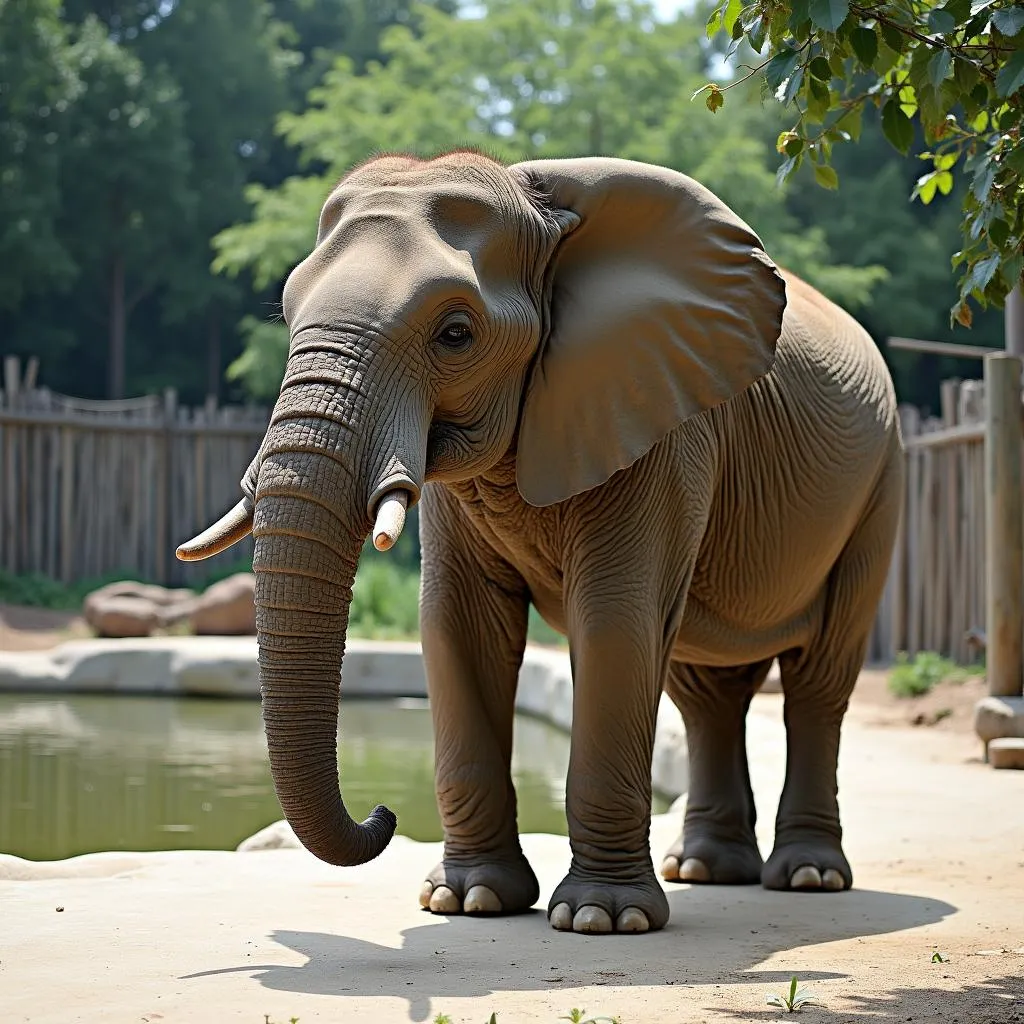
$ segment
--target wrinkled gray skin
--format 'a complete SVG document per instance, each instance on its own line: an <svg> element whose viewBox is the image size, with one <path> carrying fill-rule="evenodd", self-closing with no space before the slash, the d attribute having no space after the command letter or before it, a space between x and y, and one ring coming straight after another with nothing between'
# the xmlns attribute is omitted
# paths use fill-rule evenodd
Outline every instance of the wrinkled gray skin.
<svg viewBox="0 0 1024 1024"><path fill-rule="evenodd" d="M846 314L766 258L755 235L706 190L675 172L612 160L544 161L510 168L461 152L430 162L387 156L360 167L340 183L323 208L316 250L291 274L283 298L292 341L286 374L265 441L243 484L248 499L181 555L199 558L246 534L252 507L262 692L272 771L282 807L300 840L318 857L335 864L359 864L379 854L394 832L394 816L383 807L356 825L339 797L336 754L339 678L355 564L382 496L397 488L421 503L423 647L436 734L436 791L445 834L444 860L427 875L420 902L438 913L515 913L538 900L538 883L519 846L510 769L514 695L531 602L570 641L575 691L567 802L572 864L548 904L553 927L581 932L642 931L664 927L669 911L649 851L652 741L658 696L665 688L686 720L691 778L684 833L661 861L665 879L830 890L853 884L841 843L836 778L840 726L862 659L891 554L903 472L892 385L871 339ZM744 741L744 712L776 655L782 671L789 760L768 862L758 852Z"/></svg>

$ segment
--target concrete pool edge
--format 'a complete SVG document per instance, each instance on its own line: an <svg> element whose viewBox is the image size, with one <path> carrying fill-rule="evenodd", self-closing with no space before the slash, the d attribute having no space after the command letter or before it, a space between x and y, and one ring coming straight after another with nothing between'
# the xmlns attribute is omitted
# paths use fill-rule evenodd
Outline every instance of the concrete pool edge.
<svg viewBox="0 0 1024 1024"><path fill-rule="evenodd" d="M256 637L200 637L185 636L113 640L75 640L44 652L0 652L0 693L157 695L189 697L259 698ZM426 684L419 642L387 642L350 639L346 651L343 687L345 697L426 697ZM568 653L559 650L529 646L524 656L516 698L516 710L568 732L572 715L572 680ZM657 793L672 800L687 789L687 747L682 721L675 706L663 695L658 710L651 780Z"/></svg>

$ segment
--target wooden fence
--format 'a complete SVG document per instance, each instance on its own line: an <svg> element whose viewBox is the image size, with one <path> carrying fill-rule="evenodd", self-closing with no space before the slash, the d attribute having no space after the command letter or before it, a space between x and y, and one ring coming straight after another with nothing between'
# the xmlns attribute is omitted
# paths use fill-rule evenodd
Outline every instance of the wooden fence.
<svg viewBox="0 0 1024 1024"><path fill-rule="evenodd" d="M984 470L985 410L983 381L950 381L942 383L940 417L922 418L914 407L900 407L901 424L906 452L906 483L903 514L888 581L876 622L869 653L870 661L890 662L898 652L937 651L962 663L976 661L984 642L986 616Z"/></svg>
<svg viewBox="0 0 1024 1024"><path fill-rule="evenodd" d="M70 398L41 389L11 386L10 375L0 400L0 567L14 573L38 572L68 582L119 574L184 585L206 578L217 568L216 560L187 564L174 558L173 548L209 524L238 500L240 479L264 435L269 412L259 408L207 406L193 409L178 406L173 393L115 402L96 402ZM250 538L216 558L227 565L252 556Z"/></svg>
<svg viewBox="0 0 1024 1024"><path fill-rule="evenodd" d="M252 558L250 539L209 561L189 564L176 561L172 549L220 516L239 497L239 480L262 439L269 411L253 407L180 407L172 393L116 402L95 402L71 398L18 383L16 370L0 391L0 567L14 573L38 572L69 582L120 574L175 584L195 584L223 565ZM869 661L889 663L899 651L935 650L966 664L979 653L972 638L985 636L984 388L982 381L948 381L942 385L942 416L923 419L912 406L900 409L907 460L904 512L890 572L869 648Z"/></svg>

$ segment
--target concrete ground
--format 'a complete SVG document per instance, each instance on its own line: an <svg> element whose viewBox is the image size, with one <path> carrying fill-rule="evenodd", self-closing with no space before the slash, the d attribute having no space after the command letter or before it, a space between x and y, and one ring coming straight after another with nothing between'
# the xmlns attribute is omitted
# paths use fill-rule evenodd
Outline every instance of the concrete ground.
<svg viewBox="0 0 1024 1024"><path fill-rule="evenodd" d="M632 1024L771 1020L781 1012L765 1005L765 993L783 991L794 973L826 1004L803 1010L805 1020L857 1024L883 1020L964 1024L1013 1024L1024 1019L1024 773L996 772L981 763L979 745L968 733L877 724L877 709L859 710L855 703L844 734L839 793L856 888L844 894L783 894L748 888L669 886L672 919L666 931L643 936L590 937L552 932L541 912L508 919L435 918L417 908L423 874L438 858L439 846L397 839L378 861L357 869L332 869L299 850L244 853L104 854L41 865L0 856L0 1006L3 1022L118 1024L122 1022L348 1022L429 1021L442 1012L455 1023L483 1024L494 1011L500 1024L559 1020L575 1007ZM761 694L753 704L748 733L763 852L770 849L771 825L781 784L785 750L780 697ZM523 842L547 897L568 866L567 841L553 836L527 836ZM652 838L656 861L679 825L675 814L656 818Z"/></svg>

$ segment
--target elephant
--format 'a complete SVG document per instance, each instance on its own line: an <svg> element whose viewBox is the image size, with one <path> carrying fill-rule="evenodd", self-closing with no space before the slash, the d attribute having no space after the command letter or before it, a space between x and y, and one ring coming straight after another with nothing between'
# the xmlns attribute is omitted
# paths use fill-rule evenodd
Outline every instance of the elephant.
<svg viewBox="0 0 1024 1024"><path fill-rule="evenodd" d="M705 187L675 170L611 157L536 160L508 165L469 150L429 158L382 154L352 169L335 187L321 209L315 246L284 283L282 306L291 341L282 383L264 440L241 482L242 498L223 518L177 550L182 559L206 557L253 532L261 693L271 768L283 811L304 847L331 865L359 865L381 854L396 829L395 815L380 805L358 824L343 803L337 771L337 721L348 612L359 553L369 537L383 551L400 535L407 506L420 503L422 645L435 733L436 796L444 833L443 860L425 876L419 903L434 914L509 914L529 910L539 898L539 883L520 846L510 765L515 687L526 641L529 605L569 640L574 706L565 801L571 860L547 907L551 927L582 933L643 932L665 927L670 909L649 848L652 749L657 705L664 690L680 710L688 738L691 779L681 838L665 853L660 874L669 882L739 884L827 892L851 887L836 797L840 730L885 583L900 512L904 454L891 378L872 338L850 315L770 259L755 232ZM787 765L770 857L759 853L744 737L747 707L777 657L784 691Z"/></svg>

